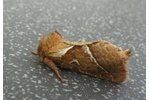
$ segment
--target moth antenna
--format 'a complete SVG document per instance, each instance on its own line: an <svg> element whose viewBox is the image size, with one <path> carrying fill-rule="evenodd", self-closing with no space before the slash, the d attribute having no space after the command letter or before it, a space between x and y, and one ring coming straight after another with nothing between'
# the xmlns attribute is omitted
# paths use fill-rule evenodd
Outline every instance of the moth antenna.
<svg viewBox="0 0 150 100"><path fill-rule="evenodd" d="M34 55L38 55L38 54L32 51L29 52Z"/></svg>
<svg viewBox="0 0 150 100"><path fill-rule="evenodd" d="M55 28L54 32L58 32Z"/></svg>

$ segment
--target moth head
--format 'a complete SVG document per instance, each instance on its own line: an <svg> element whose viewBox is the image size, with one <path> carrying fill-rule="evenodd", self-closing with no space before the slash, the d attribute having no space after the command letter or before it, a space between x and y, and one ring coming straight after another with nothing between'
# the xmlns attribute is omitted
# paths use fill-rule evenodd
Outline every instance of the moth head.
<svg viewBox="0 0 150 100"><path fill-rule="evenodd" d="M61 34L57 31L55 30L54 32L44 37L40 40L37 52L40 57L41 61L46 54L47 54L48 50L52 48L54 46L63 41L62 38Z"/></svg>

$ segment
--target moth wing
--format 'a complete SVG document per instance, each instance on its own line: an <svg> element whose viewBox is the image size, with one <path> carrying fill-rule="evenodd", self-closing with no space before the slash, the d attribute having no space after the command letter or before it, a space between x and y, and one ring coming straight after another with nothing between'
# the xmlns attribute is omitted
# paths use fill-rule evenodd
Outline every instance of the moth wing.
<svg viewBox="0 0 150 100"><path fill-rule="evenodd" d="M74 71L79 71L79 66L78 65L74 65L67 62L56 57L48 56L46 57L49 58L51 60L57 65L62 68L76 70Z"/></svg>

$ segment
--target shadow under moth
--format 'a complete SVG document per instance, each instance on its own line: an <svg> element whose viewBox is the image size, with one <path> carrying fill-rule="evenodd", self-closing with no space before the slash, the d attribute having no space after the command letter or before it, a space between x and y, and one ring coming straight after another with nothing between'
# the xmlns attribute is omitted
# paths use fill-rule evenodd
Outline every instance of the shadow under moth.
<svg viewBox="0 0 150 100"><path fill-rule="evenodd" d="M129 57L131 54L131 50L127 48L124 52L120 47L118 47L109 42L102 40L97 41L93 42L71 42L63 40L61 35L58 31L54 31L54 32L44 37L40 40L39 45L37 50L37 54L31 51L31 54L38 55L39 55L41 61L42 61L51 68L62 82L66 82L65 81L60 75L58 67L75 70L76 71L89 75L99 78L111 81L117 83L121 83L127 80L128 78L128 61Z"/></svg>

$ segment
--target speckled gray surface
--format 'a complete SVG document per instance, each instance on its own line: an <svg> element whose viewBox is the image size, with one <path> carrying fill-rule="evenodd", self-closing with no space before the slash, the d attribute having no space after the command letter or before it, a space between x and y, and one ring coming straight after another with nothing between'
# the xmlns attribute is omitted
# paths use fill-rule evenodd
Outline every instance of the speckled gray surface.
<svg viewBox="0 0 150 100"><path fill-rule="evenodd" d="M3 39L4 44L3 57L3 72L4 76L3 81L4 84L3 89L3 96L4 100L105 100L109 99L114 100L146 100L146 74L146 57L146 46L145 42L146 38L146 21L145 0L77 0L35 0L4 0L4 19L3 24L4 28ZM29 51L31 50L36 51L38 44L40 38L54 31L56 28L63 36L65 40L74 41L93 41L103 39L111 42L123 48L123 49L132 48L133 54L130 59L129 66L129 75L132 80L122 84L116 84L103 80L95 78L68 70L60 69L61 75L65 78L66 82L62 84L55 75L51 69L41 62L37 56L30 55Z"/></svg>

